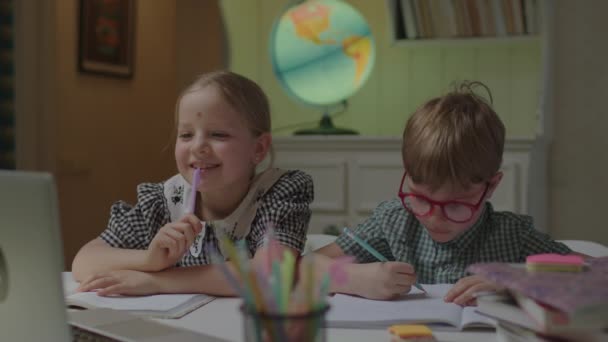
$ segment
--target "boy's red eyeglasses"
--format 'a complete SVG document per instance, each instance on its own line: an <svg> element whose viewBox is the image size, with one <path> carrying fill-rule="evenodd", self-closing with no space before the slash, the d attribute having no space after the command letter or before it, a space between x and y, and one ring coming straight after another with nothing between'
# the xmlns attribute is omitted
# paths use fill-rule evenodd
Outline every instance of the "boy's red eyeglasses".
<svg viewBox="0 0 608 342"><path fill-rule="evenodd" d="M456 223L464 223L470 220L481 205L488 191L490 183L486 182L486 186L481 197L476 204L472 204L458 201L435 201L423 195L406 192L403 192L403 187L405 179L407 175L407 170L402 177L398 195L402 202L404 208L413 214L418 217L424 217L432 214L435 206L439 206L445 218Z"/></svg>

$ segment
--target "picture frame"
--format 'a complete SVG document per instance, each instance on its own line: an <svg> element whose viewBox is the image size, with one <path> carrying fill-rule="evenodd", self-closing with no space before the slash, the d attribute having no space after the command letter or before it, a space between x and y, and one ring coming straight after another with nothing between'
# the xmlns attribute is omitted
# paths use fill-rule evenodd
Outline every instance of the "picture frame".
<svg viewBox="0 0 608 342"><path fill-rule="evenodd" d="M120 78L132 78L134 73L134 50L135 10L136 0L79 0L78 63L78 70L83 73L91 73Z"/></svg>

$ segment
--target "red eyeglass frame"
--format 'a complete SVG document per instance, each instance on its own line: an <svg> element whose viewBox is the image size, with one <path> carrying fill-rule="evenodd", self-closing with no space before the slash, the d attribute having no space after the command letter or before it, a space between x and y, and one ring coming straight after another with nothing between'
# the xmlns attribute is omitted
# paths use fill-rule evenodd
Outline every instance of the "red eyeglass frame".
<svg viewBox="0 0 608 342"><path fill-rule="evenodd" d="M464 223L470 221L476 212L480 207L490 187L490 183L486 181L486 186L480 198L476 204L474 204L458 201L435 201L423 195L406 192L402 192L404 181L407 175L407 171L405 171L402 178L399 189L398 194L404 208L409 212L417 217L425 217L431 215L434 211L435 207L439 206L443 215L446 219L455 223ZM450 204L456 204L463 205L471 209L471 216L465 220L455 220L446 215L445 206ZM413 212L405 203L405 197L413 197L422 199L431 204L431 207L427 213L420 215Z"/></svg>

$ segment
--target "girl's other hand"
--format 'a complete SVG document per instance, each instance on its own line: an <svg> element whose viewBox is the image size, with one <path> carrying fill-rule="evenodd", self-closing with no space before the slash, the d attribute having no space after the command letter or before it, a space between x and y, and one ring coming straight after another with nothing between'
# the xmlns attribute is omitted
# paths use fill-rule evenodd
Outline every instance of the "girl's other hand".
<svg viewBox="0 0 608 342"><path fill-rule="evenodd" d="M202 229L202 225L198 218L192 214L188 214L178 221L167 224L160 229L153 239L148 248L146 258L147 266L147 270L152 271L159 271L175 265L183 256L188 250Z"/></svg>
<svg viewBox="0 0 608 342"><path fill-rule="evenodd" d="M96 274L85 279L80 285L76 291L81 292L96 291L98 295L102 296L121 295L148 295L158 293L159 289L152 275L145 272L126 270L119 270Z"/></svg>

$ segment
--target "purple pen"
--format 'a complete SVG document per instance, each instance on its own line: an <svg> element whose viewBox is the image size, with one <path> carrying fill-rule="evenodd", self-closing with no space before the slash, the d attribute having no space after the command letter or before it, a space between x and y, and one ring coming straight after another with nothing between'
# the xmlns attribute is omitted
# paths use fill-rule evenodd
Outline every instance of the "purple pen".
<svg viewBox="0 0 608 342"><path fill-rule="evenodd" d="M198 191L197 190L200 183L200 172L201 172L200 168L196 168L193 173L192 185L189 204L188 213L195 213L196 207L196 196Z"/></svg>

